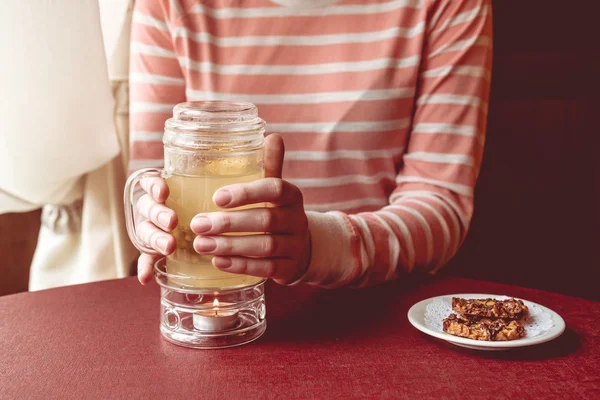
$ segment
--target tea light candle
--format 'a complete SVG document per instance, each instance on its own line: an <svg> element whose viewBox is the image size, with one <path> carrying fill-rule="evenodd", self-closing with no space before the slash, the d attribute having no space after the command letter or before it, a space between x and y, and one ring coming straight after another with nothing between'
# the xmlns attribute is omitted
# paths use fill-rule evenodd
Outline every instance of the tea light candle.
<svg viewBox="0 0 600 400"><path fill-rule="evenodd" d="M224 310L219 308L220 305L218 299L213 300L213 311L201 311L193 314L193 324L196 329L201 331L218 332L229 330L235 327L238 320L238 311L234 310ZM229 303L223 303L221 307L229 305Z"/></svg>

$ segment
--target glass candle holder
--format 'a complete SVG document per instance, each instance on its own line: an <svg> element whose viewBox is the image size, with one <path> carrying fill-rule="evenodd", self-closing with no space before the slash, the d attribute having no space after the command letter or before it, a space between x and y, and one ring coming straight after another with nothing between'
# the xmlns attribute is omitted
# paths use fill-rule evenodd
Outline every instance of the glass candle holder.
<svg viewBox="0 0 600 400"><path fill-rule="evenodd" d="M215 285L211 289L208 281L204 282L206 287L200 289L197 285L197 278L192 276L184 277L168 273L166 267L167 259L163 258L155 264L155 278L161 289L161 317L160 330L164 338L173 343L188 347L206 349L231 347L248 343L260 337L266 331L266 311L264 291L264 279L253 284L234 287L224 287Z"/></svg>

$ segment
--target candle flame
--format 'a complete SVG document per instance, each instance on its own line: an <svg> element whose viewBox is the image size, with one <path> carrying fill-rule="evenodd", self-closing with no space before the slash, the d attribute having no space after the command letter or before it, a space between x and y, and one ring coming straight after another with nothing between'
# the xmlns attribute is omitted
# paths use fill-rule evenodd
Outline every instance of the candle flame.
<svg viewBox="0 0 600 400"><path fill-rule="evenodd" d="M215 298L213 302L214 311L215 315L215 317L218 316L218 311L219 303L218 299Z"/></svg>

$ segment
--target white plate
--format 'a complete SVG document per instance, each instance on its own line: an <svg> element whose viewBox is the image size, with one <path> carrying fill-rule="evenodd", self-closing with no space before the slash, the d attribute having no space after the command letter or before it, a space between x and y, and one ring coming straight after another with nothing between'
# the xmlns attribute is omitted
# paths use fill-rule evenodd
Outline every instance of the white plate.
<svg viewBox="0 0 600 400"><path fill-rule="evenodd" d="M423 332L434 337L445 340L455 345L477 350L506 350L514 348L536 345L552 340L560 336L564 332L566 325L562 317L554 311L536 303L520 298L528 307L537 306L545 312L551 315L553 322L552 328L545 332L537 336L531 337L526 337L512 341L481 341L459 337L432 329L425 324L424 318L427 305L433 301L439 299L450 301L452 297L471 298L487 298L506 299L508 296L489 294L454 294L430 298L419 302L412 306L408 312L408 318L410 322L414 327Z"/></svg>

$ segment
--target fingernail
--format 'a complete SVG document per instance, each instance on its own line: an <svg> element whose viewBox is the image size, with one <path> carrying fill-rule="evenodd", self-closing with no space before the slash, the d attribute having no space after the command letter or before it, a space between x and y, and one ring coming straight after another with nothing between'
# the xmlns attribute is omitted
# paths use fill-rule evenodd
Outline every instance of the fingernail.
<svg viewBox="0 0 600 400"><path fill-rule="evenodd" d="M228 205L232 200L232 196L229 190L218 190L213 197L213 202L218 206L222 207Z"/></svg>
<svg viewBox="0 0 600 400"><path fill-rule="evenodd" d="M196 233L201 233L209 231L212 227L212 223L211 221L208 217L204 216L197 216L192 220L191 225L191 229Z"/></svg>
<svg viewBox="0 0 600 400"><path fill-rule="evenodd" d="M214 257L213 260L213 264L216 268L221 269L228 269L232 266L232 262L231 258L227 257Z"/></svg>
<svg viewBox="0 0 600 400"><path fill-rule="evenodd" d="M143 275L141 271L138 271L138 281L139 281L141 285L146 285L146 279Z"/></svg>
<svg viewBox="0 0 600 400"><path fill-rule="evenodd" d="M160 237L156 240L156 244L157 246L161 251L166 253L168 244L168 239L164 237Z"/></svg>
<svg viewBox="0 0 600 400"><path fill-rule="evenodd" d="M158 185L154 185L152 188L152 191L154 199L157 200L159 198L160 192L160 187Z"/></svg>
<svg viewBox="0 0 600 400"><path fill-rule="evenodd" d="M171 216L169 212L165 211L163 211L158 214L157 218L160 225L165 228L168 228L171 222Z"/></svg>
<svg viewBox="0 0 600 400"><path fill-rule="evenodd" d="M197 237L196 242L196 250L199 252L210 252L216 249L217 245L217 243L214 239L207 237Z"/></svg>

